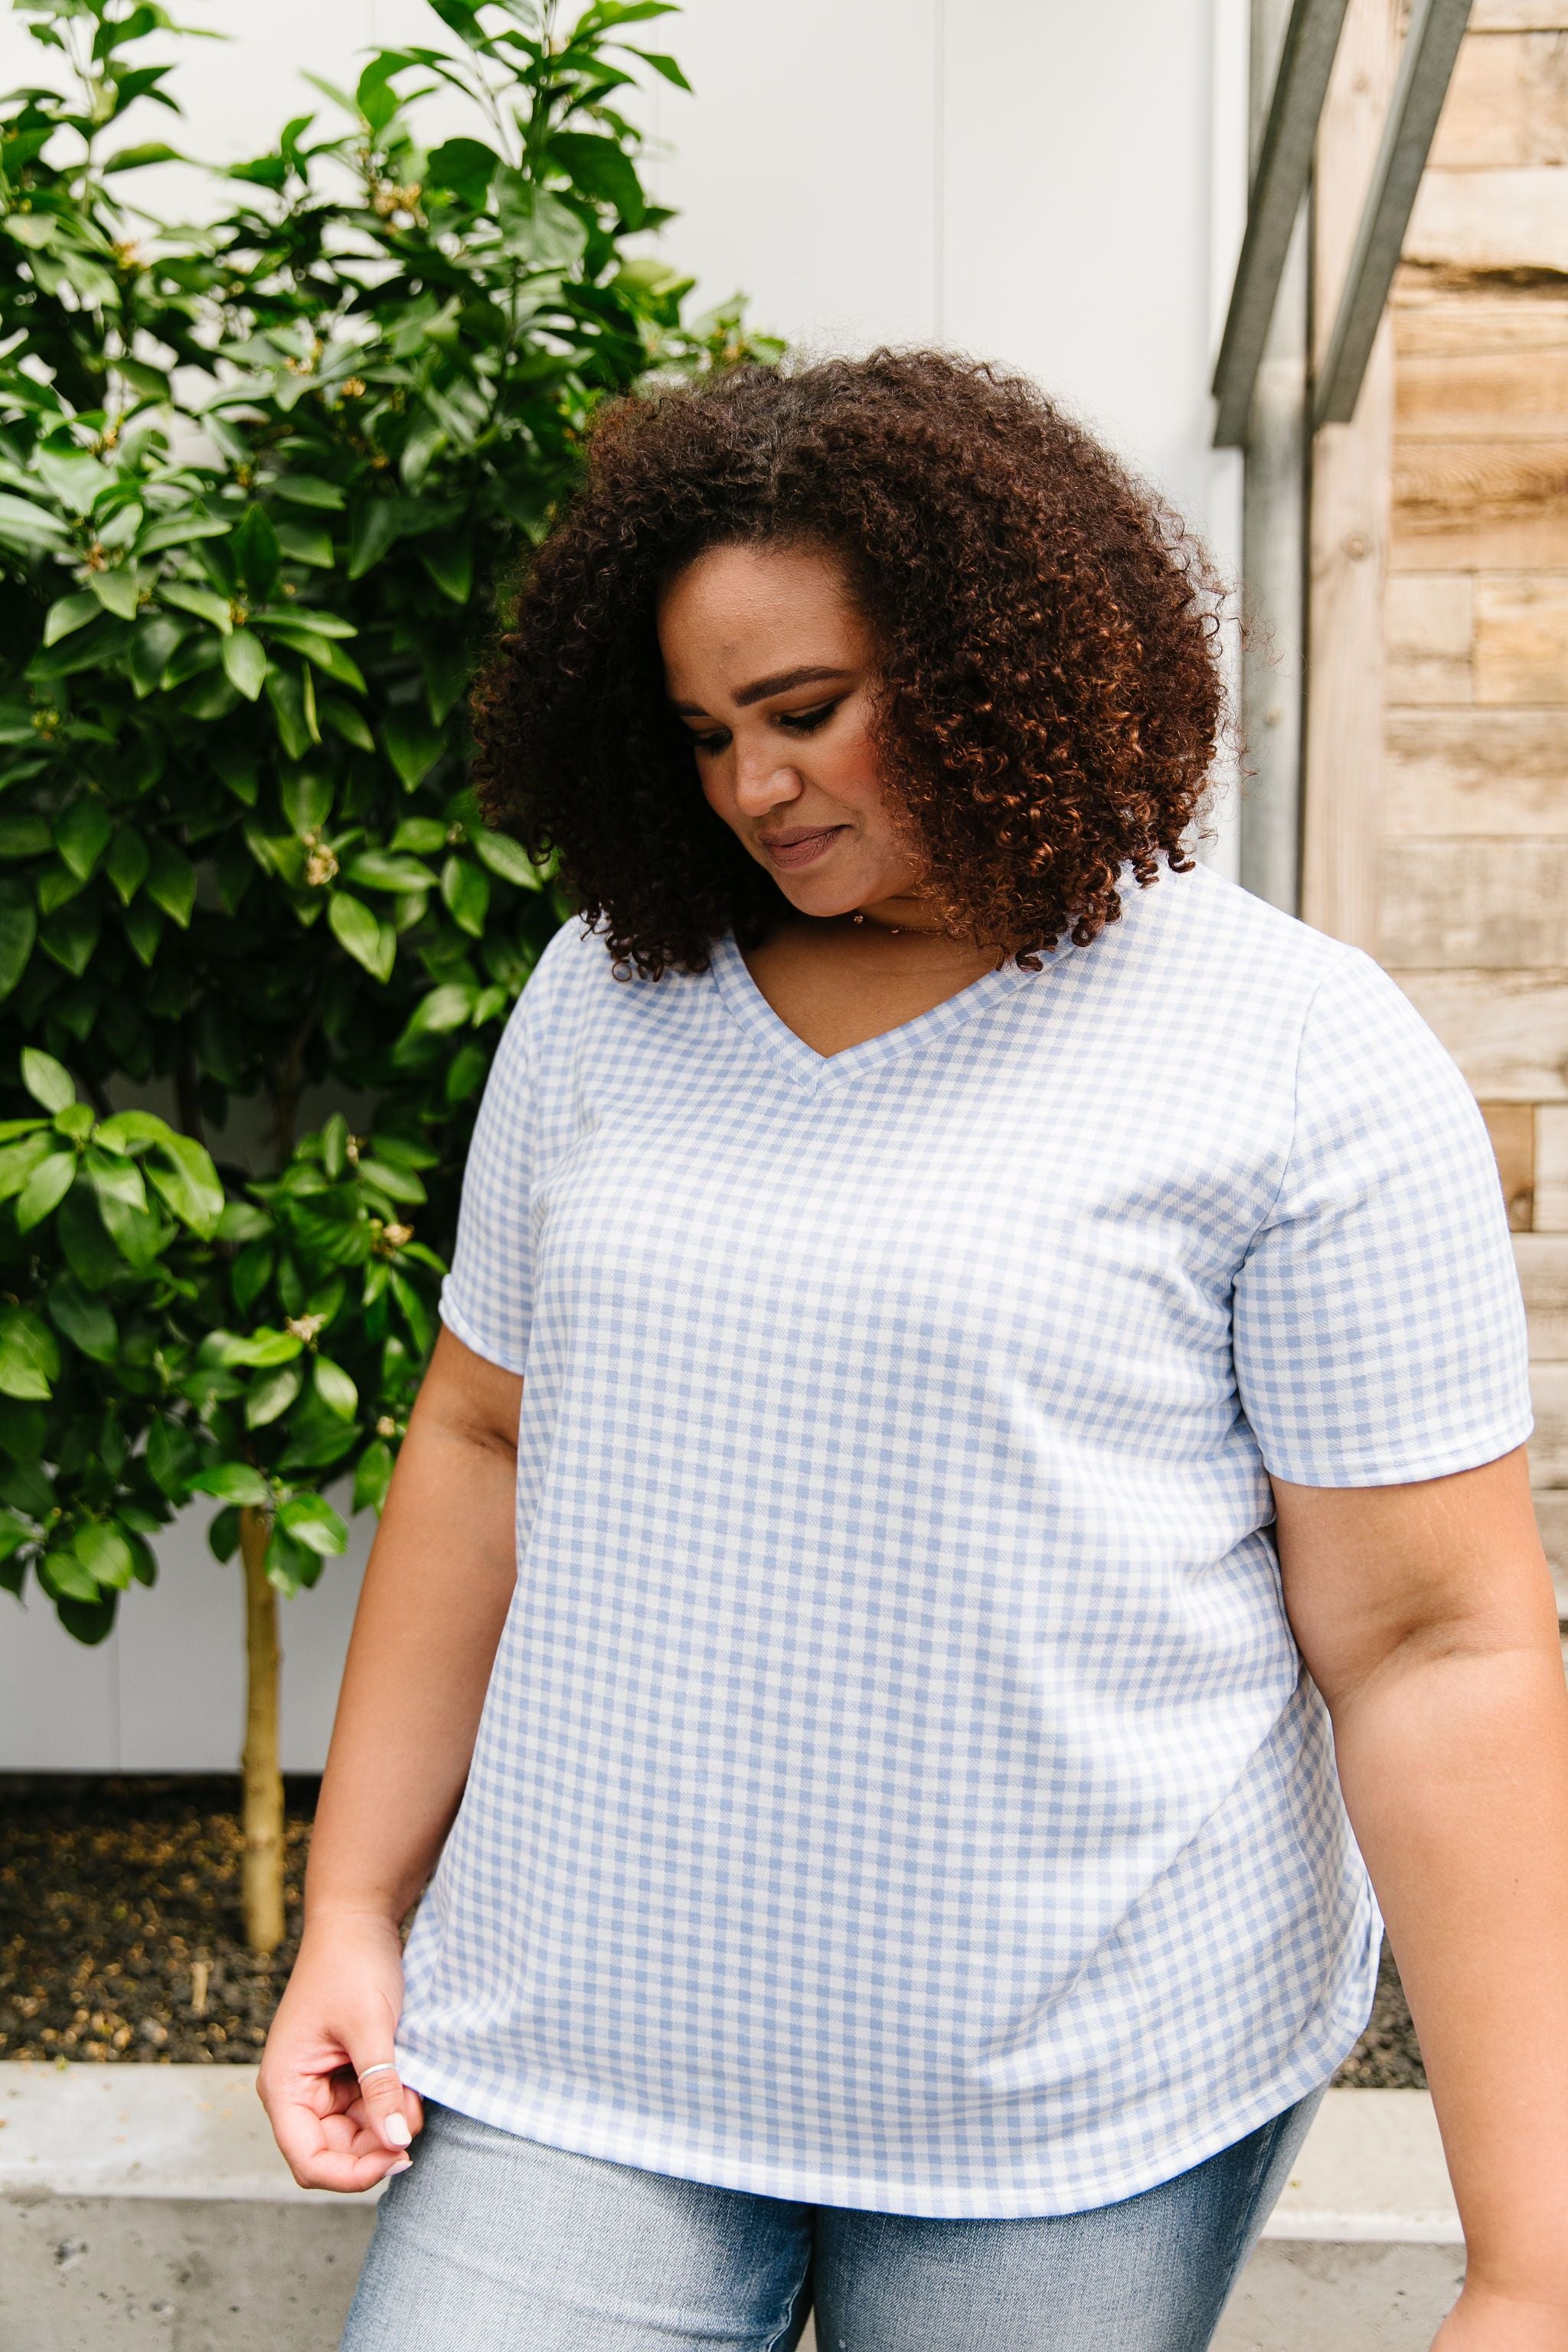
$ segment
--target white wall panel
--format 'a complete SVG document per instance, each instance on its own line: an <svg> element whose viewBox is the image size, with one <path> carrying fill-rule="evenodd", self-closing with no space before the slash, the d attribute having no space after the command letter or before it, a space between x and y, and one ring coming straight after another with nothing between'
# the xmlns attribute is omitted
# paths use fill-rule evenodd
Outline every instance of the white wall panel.
<svg viewBox="0 0 1568 2352"><path fill-rule="evenodd" d="M746 290L755 321L817 352L942 340L1030 373L1150 475L1231 561L1235 465L1209 453L1206 382L1217 309L1237 234L1246 10L1232 0L692 0L649 37L679 56L696 95L658 85L647 102L655 194L682 215L660 238L671 260L697 275L701 303ZM127 1596L117 1634L94 1653L73 1645L36 1598L24 1612L0 1594L0 1769L232 1769L240 1731L241 1580L207 1555L199 1520L189 1519L164 1543L160 1586ZM187 121L175 131L153 114L132 135L169 136L213 163L257 153L289 116L319 102L300 69L352 85L366 44L428 37L434 22L421 0L186 0L183 14L231 37L190 50L178 77ZM285 1765L308 1769L321 1762L368 1531L357 1528L354 1552L283 1612ZM194 211L212 197L192 173L141 174L144 201ZM42 54L0 15L0 84L38 78Z"/></svg>

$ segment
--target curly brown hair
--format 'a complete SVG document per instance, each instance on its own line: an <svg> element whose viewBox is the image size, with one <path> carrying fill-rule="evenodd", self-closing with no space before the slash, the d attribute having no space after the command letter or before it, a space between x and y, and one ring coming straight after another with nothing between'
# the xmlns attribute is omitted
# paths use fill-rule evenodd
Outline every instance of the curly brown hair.
<svg viewBox="0 0 1568 2352"><path fill-rule="evenodd" d="M689 736L668 709L655 623L662 587L695 558L714 546L767 541L817 546L838 561L879 646L879 752L924 857L921 888L944 930L1032 964L1065 934L1085 947L1121 911L1115 881L1128 863L1141 886L1193 863L1183 845L1203 800L1224 707L1215 654L1219 587L1201 550L1161 502L1029 383L939 352L882 352L782 373L758 365L617 401L598 413L583 486L529 563L514 615L475 689L476 779L486 817L541 857L558 853L562 877L623 968L704 970L711 942L731 925L742 945L762 940L789 902L702 796Z"/></svg>

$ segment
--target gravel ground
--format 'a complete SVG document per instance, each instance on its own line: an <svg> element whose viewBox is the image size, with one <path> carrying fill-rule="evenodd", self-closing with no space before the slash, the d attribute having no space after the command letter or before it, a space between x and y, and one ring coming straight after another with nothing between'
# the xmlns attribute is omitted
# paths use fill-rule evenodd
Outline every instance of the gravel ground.
<svg viewBox="0 0 1568 2352"><path fill-rule="evenodd" d="M255 2060L295 1954L300 1893L316 1783L305 1779L288 1783L288 1938L269 1961L258 1961L243 1946L239 1907L240 1837L235 1779L85 1779L0 1782L0 2056L84 2061L239 2063ZM1385 1948L1375 2009L1365 2035L1335 2080L1361 2087L1425 2087L1425 2074L1397 1975Z"/></svg>

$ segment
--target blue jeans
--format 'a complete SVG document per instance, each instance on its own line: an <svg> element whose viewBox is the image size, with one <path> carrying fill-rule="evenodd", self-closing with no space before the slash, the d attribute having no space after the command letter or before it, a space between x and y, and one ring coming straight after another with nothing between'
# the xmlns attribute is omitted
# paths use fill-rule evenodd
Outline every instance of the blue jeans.
<svg viewBox="0 0 1568 2352"><path fill-rule="evenodd" d="M412 2168L387 2186L341 2352L793 2352L814 2306L819 2352L1199 2352L1209 2344L1225 2300L1283 2183L1322 2095L1321 2089L1226 2149L1163 2184L1106 2208L1044 2219L943 2219L814 2205L689 2181L531 2142L430 2103Z"/></svg>

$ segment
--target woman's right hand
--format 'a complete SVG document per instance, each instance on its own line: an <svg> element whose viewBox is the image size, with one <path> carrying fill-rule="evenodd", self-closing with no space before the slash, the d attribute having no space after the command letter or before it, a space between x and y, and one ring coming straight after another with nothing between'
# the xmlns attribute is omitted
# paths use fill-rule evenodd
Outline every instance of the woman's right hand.
<svg viewBox="0 0 1568 2352"><path fill-rule="evenodd" d="M405 2089L391 2061L403 1996L402 1955L397 1926L384 1917L329 1912L312 1916L268 2037L256 2084L279 2147L300 2186L358 2193L409 2166L408 2145L423 2126L423 2111L417 2094Z"/></svg>

